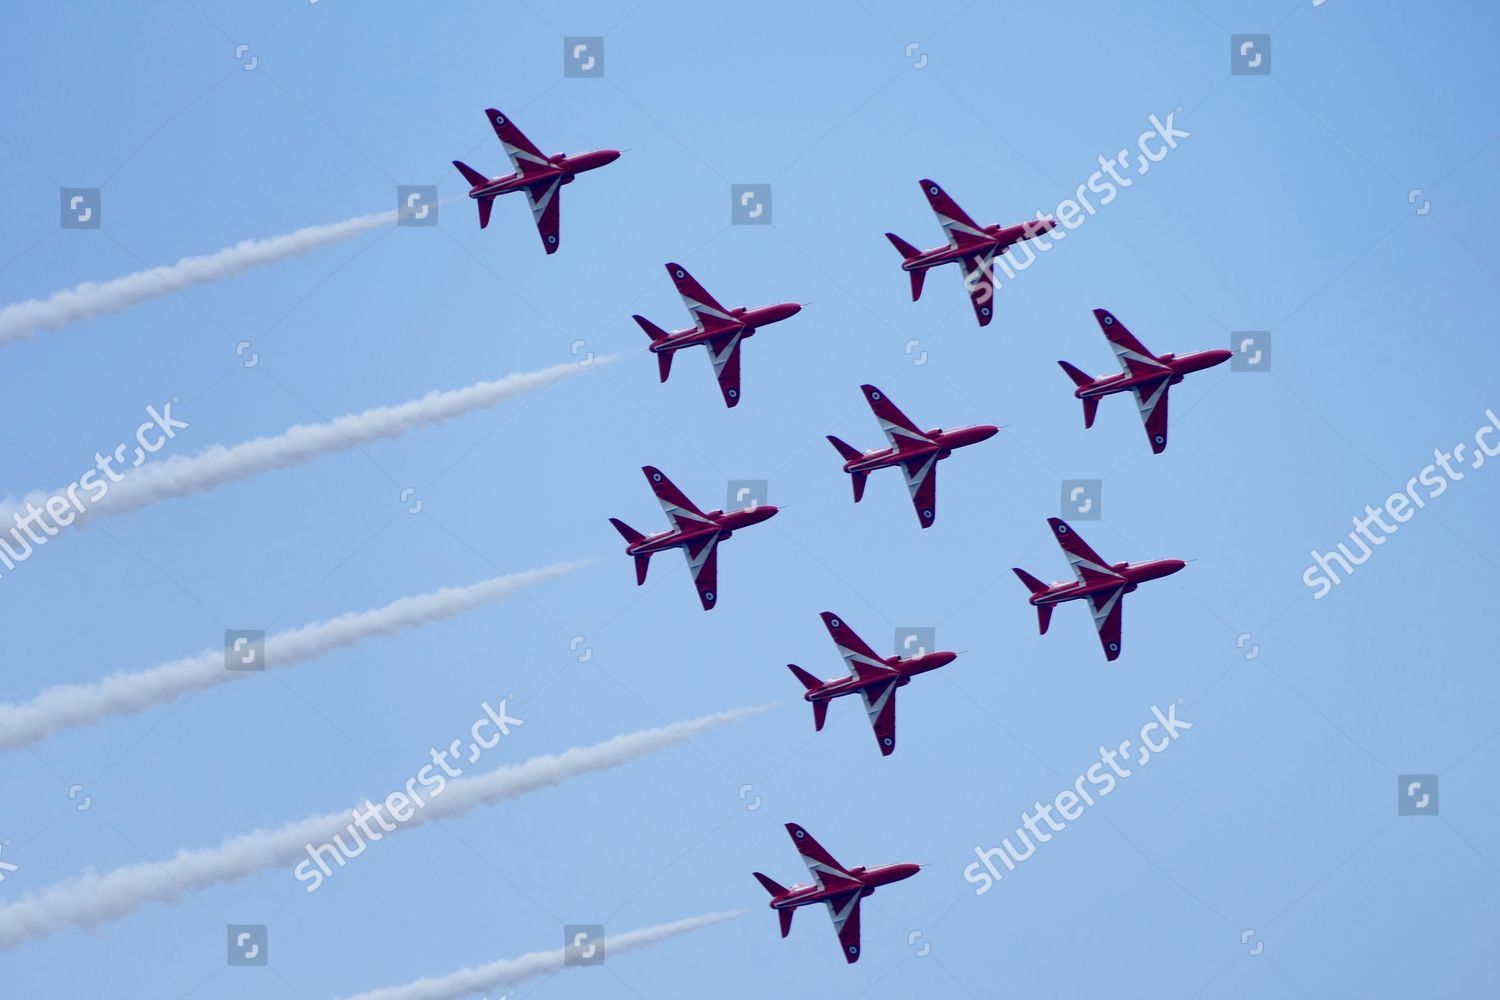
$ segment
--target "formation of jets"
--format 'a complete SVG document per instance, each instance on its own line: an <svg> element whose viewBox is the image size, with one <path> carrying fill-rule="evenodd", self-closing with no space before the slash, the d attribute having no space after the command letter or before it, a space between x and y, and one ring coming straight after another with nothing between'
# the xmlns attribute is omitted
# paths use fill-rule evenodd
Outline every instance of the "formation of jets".
<svg viewBox="0 0 1500 1000"><path fill-rule="evenodd" d="M885 233L910 277L912 300L919 300L928 269L956 263L980 327L991 323L996 292L993 269L996 259L1020 243L1051 231L1054 221L1042 218L1010 226L980 226L933 180L923 179L920 186L948 241L944 247L921 251L892 232ZM851 480L856 504L863 499L868 474L883 467L901 469L921 529L936 523L936 465L957 450L989 439L999 432L994 424L921 431L880 389L868 383L860 387L887 441L887 447L862 451L829 434ZM729 309L720 304L677 262L665 265L694 326L667 332L639 314L631 317L648 336L662 383L667 381L676 351L699 346L706 348L726 408L741 400L740 347L761 328L794 317L803 307L793 302ZM822 732L833 699L859 694L883 757L894 753L896 691L918 675L953 663L956 652L925 650L908 657L877 655L839 615L824 611L822 621L845 662L848 675L826 680L788 663L813 709L815 730ZM718 546L736 532L775 517L778 507L756 503L740 509L701 511L658 469L647 464L643 471L671 526L646 535L611 517L635 564L637 586L645 583L651 555L675 548L684 552L703 610L712 610L718 603ZM1132 392L1154 454L1166 450L1169 390L1189 375L1218 365L1232 357L1226 349L1154 356L1110 312L1097 308L1093 313L1122 368L1121 373L1094 377L1060 360L1083 404L1085 427L1093 427L1100 398ZM1185 568L1182 559L1106 564L1063 519L1048 519L1076 580L1046 584L1019 568L1013 570L1028 590L1045 635L1055 606L1070 601L1087 601L1107 661L1115 661L1121 653L1123 598L1142 583L1166 577ZM579 175L617 160L618 150L544 156L501 111L485 111L513 166L514 174L490 179L457 160L453 163L471 185L469 196L477 202L481 229L488 225L494 198L515 191L525 192L547 255L559 249L559 190ZM760 872L753 875L770 894L785 938L797 908L819 902L827 907L847 963L860 957L860 901L880 887L915 875L920 866L908 864L844 868L799 825L788 822L787 829L814 882L784 887Z"/></svg>

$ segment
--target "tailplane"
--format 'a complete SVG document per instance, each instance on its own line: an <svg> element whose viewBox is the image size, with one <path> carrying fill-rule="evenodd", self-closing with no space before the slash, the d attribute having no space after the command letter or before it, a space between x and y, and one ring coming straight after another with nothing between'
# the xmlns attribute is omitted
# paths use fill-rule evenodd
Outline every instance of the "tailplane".
<svg viewBox="0 0 1500 1000"><path fill-rule="evenodd" d="M1065 361L1059 361L1058 364L1073 382L1075 386L1080 388L1092 384L1093 378L1071 364Z"/></svg>
<svg viewBox="0 0 1500 1000"><path fill-rule="evenodd" d="M772 897L779 897L787 892L786 888L767 876L759 872L752 872L754 876ZM780 924L781 937L787 937L791 928L792 920L795 910L791 908L777 910Z"/></svg>
<svg viewBox="0 0 1500 1000"><path fill-rule="evenodd" d="M1028 589L1031 594L1035 595L1048 589L1047 585L1042 582L1035 577L1020 568L1012 568L1015 574Z"/></svg>
<svg viewBox="0 0 1500 1000"><path fill-rule="evenodd" d="M897 251L902 255L903 261L908 261L921 255L921 251L893 233L886 232L886 237ZM916 301L920 298L926 271L922 269L909 271L912 296L912 300Z"/></svg>
<svg viewBox="0 0 1500 1000"><path fill-rule="evenodd" d="M669 334L653 323L640 315L632 315L634 320L648 336L654 345L668 338ZM670 351L657 352L660 381L664 383L668 381L674 352Z"/></svg>
<svg viewBox="0 0 1500 1000"><path fill-rule="evenodd" d="M480 187L490 183L490 179L478 171L460 161L454 160L453 164L470 184L471 188Z"/></svg>

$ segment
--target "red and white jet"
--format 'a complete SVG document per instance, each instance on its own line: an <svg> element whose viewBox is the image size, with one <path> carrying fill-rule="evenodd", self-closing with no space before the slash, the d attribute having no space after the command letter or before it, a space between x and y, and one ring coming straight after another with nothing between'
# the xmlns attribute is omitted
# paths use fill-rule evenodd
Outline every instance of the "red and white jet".
<svg viewBox="0 0 1500 1000"><path fill-rule="evenodd" d="M930 179L924 179L919 183L948 239L948 246L924 251L920 250L893 233L887 232L886 237L903 257L902 269L910 273L912 300L917 302L921 293L926 270L949 263L958 263L980 327L988 325L992 318L992 305L995 294L992 265L995 257L1021 241L1034 238L1055 228L1056 222L1050 219L1033 220L1006 228L998 224L982 227L973 221L940 186Z"/></svg>
<svg viewBox="0 0 1500 1000"><path fill-rule="evenodd" d="M1171 575L1185 567L1185 561L1177 559L1165 559L1133 564L1126 562L1107 564L1060 518L1053 517L1047 520L1077 578L1074 583L1058 582L1047 585L1018 567L1012 570L1031 593L1029 602L1038 610L1040 634L1046 635L1053 609L1058 604L1074 600L1087 600L1107 660L1112 661L1120 656L1123 596L1136 590L1139 584Z"/></svg>
<svg viewBox="0 0 1500 1000"><path fill-rule="evenodd" d="M547 255L556 252L559 246L560 226L560 187L573 181L576 175L611 163L621 155L619 150L607 149L571 155L562 153L547 157L500 111L490 107L486 114L512 163L515 174L490 178L457 160L452 163L472 186L468 197L477 200L480 228L488 227L494 197L517 191L525 192Z"/></svg>
<svg viewBox="0 0 1500 1000"><path fill-rule="evenodd" d="M666 332L638 314L631 317L651 339L651 352L657 355L661 382L667 381L675 352L688 347L706 346L726 407L735 407L740 399L740 345L743 340L754 335L758 328L790 318L800 312L802 305L795 303L783 303L751 308L741 307L727 309L718 303L679 263L667 263L666 268L695 324L693 328Z"/></svg>
<svg viewBox="0 0 1500 1000"><path fill-rule="evenodd" d="M718 510L702 513L658 468L646 466L643 471L673 528L645 536L613 516L610 521L627 542L626 553L634 557L638 587L645 582L650 558L653 554L680 547L686 556L704 610L711 610L717 602L717 546L735 531L767 520L778 513L777 506L764 504L727 512Z"/></svg>
<svg viewBox="0 0 1500 1000"><path fill-rule="evenodd" d="M1121 374L1092 377L1065 361L1057 362L1076 386L1075 396L1083 402L1085 427L1091 427L1095 419L1099 400L1104 396L1129 391L1134 394L1152 451L1157 454L1163 452L1167 443L1169 388L1183 381L1186 375L1222 364L1234 355L1231 351L1219 349L1209 350L1178 356L1170 353L1160 356L1153 355L1106 309L1094 309L1093 313L1123 369Z"/></svg>
<svg viewBox="0 0 1500 1000"><path fill-rule="evenodd" d="M788 936L796 908L817 903L827 906L846 961L852 964L860 958L860 901L879 887L909 878L920 870L921 866L908 863L846 869L798 824L786 823L786 828L814 880L812 885L797 883L789 888L784 887L760 872L753 872L754 876L771 895L770 907L778 912L782 938Z"/></svg>
<svg viewBox="0 0 1500 1000"><path fill-rule="evenodd" d="M890 755L895 749L896 689L909 683L912 677L947 665L957 658L957 652L933 651L906 658L898 656L880 657L836 614L824 611L821 618L850 671L849 676L822 681L793 663L787 666L806 689L804 699L813 705L815 731L821 731L825 723L829 702L836 698L857 693L861 696L883 757Z"/></svg>
<svg viewBox="0 0 1500 1000"><path fill-rule="evenodd" d="M935 521L936 468L938 462L951 456L953 450L984 441L996 434L1000 428L993 425L978 425L948 430L938 428L922 432L876 387L865 383L861 389L889 443L889 447L862 452L830 434L828 440L845 460L843 471L851 475L855 502L862 500L868 473L878 469L897 466L902 469L921 527L930 527Z"/></svg>

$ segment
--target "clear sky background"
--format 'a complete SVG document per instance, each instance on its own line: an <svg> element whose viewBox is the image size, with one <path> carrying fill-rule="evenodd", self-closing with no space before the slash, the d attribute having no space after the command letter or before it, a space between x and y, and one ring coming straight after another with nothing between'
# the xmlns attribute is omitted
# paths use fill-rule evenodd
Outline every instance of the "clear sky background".
<svg viewBox="0 0 1500 1000"><path fill-rule="evenodd" d="M449 160L508 170L481 109L505 108L544 151L629 147L623 158L564 190L561 252L545 257L521 197L505 198L482 233L469 204L444 205L437 228L398 228L0 349L0 495L65 485L136 428L143 406L179 397L179 454L567 360L573 342L623 362L452 424L106 521L47 546L0 582L4 701L217 647L225 628L283 629L452 584L580 557L591 565L508 603L46 742L0 759L3 904L92 867L104 871L386 794L507 693L525 725L480 764L494 766L725 708L780 701L778 709L641 761L381 842L311 897L282 869L0 953L0 992L18 997L325 998L562 944L561 923L602 923L612 932L742 906L742 920L518 988L523 997L825 996L1474 997L1490 982L1500 883L1500 689L1490 637L1500 551L1494 532L1499 466L1468 472L1322 601L1300 582L1310 549L1332 549L1366 503L1380 503L1496 408L1496 9L1477 1L1067 3L431 4L197 0L139 10L111 3L28 5L7 11L0 74L0 301L12 302L259 237L393 207L397 183L465 191ZM916 305L883 230L928 248L942 241L916 180L933 176L981 223L1015 223L1055 204L1162 115L1192 137L1000 293L994 324L979 330L952 269L932 274ZM1107 559L1196 558L1184 572L1127 598L1123 657L1106 664L1084 609L1061 607L1042 638L1011 565L1057 580L1067 569L1045 526L1067 478L1103 479L1103 518L1077 527ZM1271 372L1197 374L1173 391L1171 447L1152 457L1131 402L1112 397L1087 433L1057 358L1103 373L1115 364L1089 310L1107 306L1157 353L1229 346L1234 330L1272 331ZM765 478L785 513L723 546L719 608L701 612L679 557L661 556L640 591L607 516L655 531L661 517L638 469L655 463L705 508L722 505L728 478ZM842 668L816 614L830 609L884 650L900 625L929 625L961 659L901 691L898 752L881 760L859 706L844 700L818 735L786 662L832 677ZM982 897L964 865L1174 699L1195 728ZM680 260L725 304L812 303L745 345L743 404L726 411L701 354L684 354L664 387L629 314L685 325L664 261ZM942 466L937 526L920 532L896 472L874 476L858 508L825 433L868 447L880 437L856 387L876 382L922 426L1009 425ZM805 874L780 824L801 822L847 865L915 860L929 868L865 903L863 961L846 968L824 912L803 911L784 942L751 870L788 882ZM270 966L225 968L225 924L269 924ZM562 79L562 35L605 35L604 79ZM58 187L102 187L102 229L58 230ZM1230 33L1273 32L1271 76L1230 76ZM773 225L729 226L731 183L772 183ZM1440 774L1440 815L1397 817L1398 774Z"/></svg>

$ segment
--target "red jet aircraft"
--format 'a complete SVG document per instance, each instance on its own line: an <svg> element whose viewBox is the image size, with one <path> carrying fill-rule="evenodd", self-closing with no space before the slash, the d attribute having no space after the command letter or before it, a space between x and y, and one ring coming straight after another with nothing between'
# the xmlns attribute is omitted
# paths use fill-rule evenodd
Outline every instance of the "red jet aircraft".
<svg viewBox="0 0 1500 1000"><path fill-rule="evenodd" d="M992 301L995 293L992 266L995 257L1021 241L1034 238L1055 228L1056 222L1050 219L1034 220L1010 227L995 225L980 227L931 179L923 179L920 184L949 242L947 247L921 251L890 231L884 234L903 258L902 269L910 273L912 300L917 301L920 296L926 271L934 267L955 262L959 264L979 325L987 326L992 318Z"/></svg>
<svg viewBox="0 0 1500 1000"><path fill-rule="evenodd" d="M1094 309L1093 313L1123 369L1121 374L1092 377L1065 361L1057 362L1076 385L1075 396L1083 401L1085 428L1091 427L1095 419L1099 400L1104 396L1127 391L1133 391L1153 454L1164 452L1167 442L1169 388L1183 381L1186 375L1222 364L1234 355L1229 350L1214 349L1178 356L1169 353L1158 357L1152 354L1106 309Z"/></svg>
<svg viewBox="0 0 1500 1000"><path fill-rule="evenodd" d="M1185 567L1185 561L1177 559L1165 559L1133 564L1126 562L1107 564L1060 518L1052 517L1047 520L1078 580L1073 583L1055 582L1048 586L1018 567L1012 570L1031 593L1029 601L1037 609L1041 634L1046 635L1054 607L1063 602L1087 599L1107 660L1112 661L1120 656L1123 596L1136 590L1139 584L1171 575Z"/></svg>
<svg viewBox="0 0 1500 1000"><path fill-rule="evenodd" d="M824 611L821 618L850 671L850 676L822 681L793 663L787 665L806 689L804 699L813 705L815 731L821 731L825 723L829 702L836 698L857 693L861 696L883 756L889 756L895 750L896 689L909 683L913 676L945 666L957 658L957 653L945 651L926 652L912 657L880 657L834 613Z"/></svg>
<svg viewBox="0 0 1500 1000"><path fill-rule="evenodd" d="M687 347L706 346L727 408L736 406L740 398L740 343L755 334L758 328L790 318L800 312L802 305L795 303L783 303L752 308L740 307L730 310L719 304L680 264L668 263L666 268L695 324L694 328L666 332L638 314L632 317L652 341L650 351L657 355L661 382L667 381L675 352Z"/></svg>
<svg viewBox="0 0 1500 1000"><path fill-rule="evenodd" d="M571 155L561 153L547 157L500 111L490 107L486 114L512 163L515 173L507 176L489 178L460 161L452 162L471 185L468 197L477 200L480 228L488 226L494 197L516 191L525 191L547 255L556 252L559 246L560 224L560 187L573 181L576 175L611 163L621 155L619 150L607 149Z"/></svg>
<svg viewBox="0 0 1500 1000"><path fill-rule="evenodd" d="M719 543L731 537L734 531L765 521L778 514L778 507L767 504L731 511L714 510L703 514L658 468L646 466L643 471L665 513L673 525L671 529L645 536L615 517L609 520L627 542L626 553L634 557L638 587L645 582L650 558L653 554L673 548L683 548L704 610L711 610L716 604L717 548Z"/></svg>
<svg viewBox="0 0 1500 1000"><path fill-rule="evenodd" d="M778 912L782 937L789 935L795 908L816 903L826 903L847 963L854 963L860 958L860 900L876 892L876 888L909 878L920 870L921 866L909 863L845 869L801 827L793 822L785 826L815 881L813 885L795 884L788 889L758 871L753 875L772 896L769 906Z"/></svg>
<svg viewBox="0 0 1500 1000"><path fill-rule="evenodd" d="M899 466L902 470L922 528L931 527L935 518L936 467L940 460L950 457L953 450L986 440L996 434L999 428L992 425L978 425L945 431L940 428L922 432L876 387L865 383L861 389L889 442L890 447L861 452L831 434L828 439L846 461L842 470L851 475L855 502L862 500L868 474L877 469Z"/></svg>

